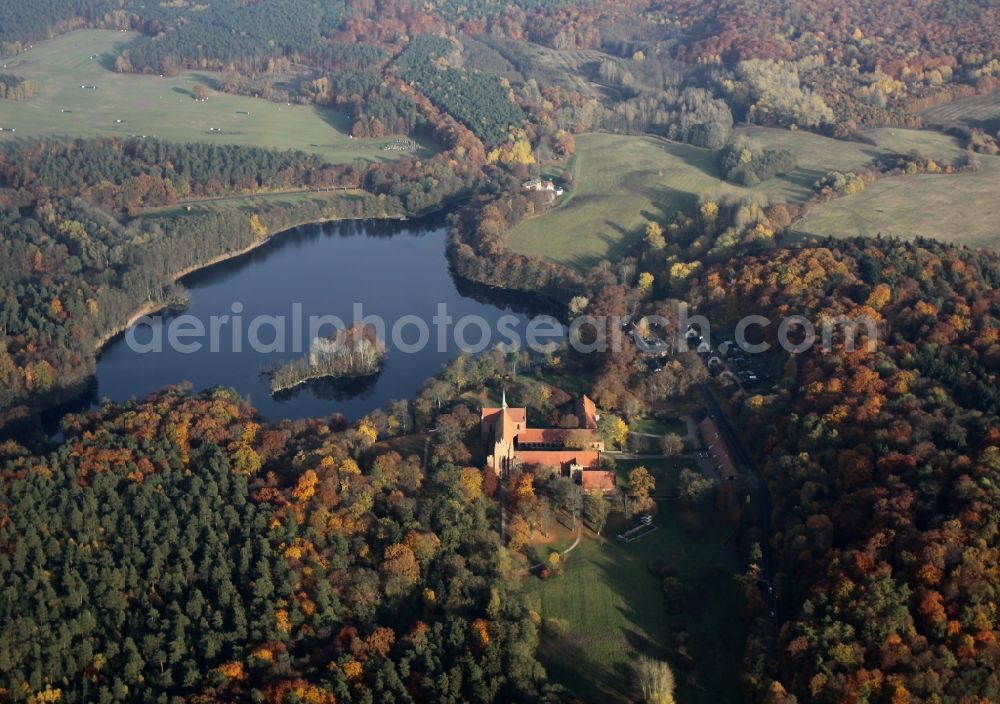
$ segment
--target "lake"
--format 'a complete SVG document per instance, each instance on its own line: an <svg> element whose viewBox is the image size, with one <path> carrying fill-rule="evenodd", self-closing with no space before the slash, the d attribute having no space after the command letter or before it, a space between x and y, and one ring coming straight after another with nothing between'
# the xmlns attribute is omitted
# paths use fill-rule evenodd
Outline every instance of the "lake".
<svg viewBox="0 0 1000 704"><path fill-rule="evenodd" d="M214 386L233 387L269 419L319 417L338 412L354 419L395 399L411 399L424 382L463 350L477 352L487 330L492 347L515 334L524 339L529 319L525 313L475 298L452 277L445 254L447 230L442 217L412 221L348 221L300 227L277 236L252 252L188 275L182 281L191 297L185 310L153 315L110 342L99 356L96 377L96 398L119 402L186 381L197 391ZM335 316L348 326L359 314L383 320L388 356L379 376L363 380L314 381L272 398L266 373L276 362L307 356L312 336L309 327L323 321L318 316ZM330 321L315 332L326 337L335 330ZM449 326L438 316L442 303L453 322ZM552 326L543 324L539 329L542 334Z"/></svg>

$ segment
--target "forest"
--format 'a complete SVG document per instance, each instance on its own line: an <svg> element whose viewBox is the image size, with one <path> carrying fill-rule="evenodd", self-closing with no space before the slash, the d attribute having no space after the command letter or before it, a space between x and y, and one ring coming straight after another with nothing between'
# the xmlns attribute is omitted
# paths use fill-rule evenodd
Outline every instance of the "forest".
<svg viewBox="0 0 1000 704"><path fill-rule="evenodd" d="M686 65L720 63L746 77L760 78L760 68L784 64L784 70L800 77L806 92L793 98L803 120L832 120L848 132L856 124L920 124L914 112L958 97L988 92L1000 86L995 62L1000 58L1000 39L979 29L996 25L998 8L989 3L934 0L924 10L896 1L873 10L863 3L708 3L678 0L653 5L643 2L609 4L546 0L500 3L487 0L471 3L442 2L382 7L358 0L316 6L301 0L284 0L246 5L229 0L210 3L203 12L192 12L182 3L149 4L132 1L76 0L72 2L11 0L0 11L0 44L7 55L50 34L81 26L140 29L147 36L130 49L125 64L132 70L162 73L185 67L238 67L251 73L266 72L272 58L322 55L329 41L396 44L406 37L457 29L458 34L474 36L486 33L520 41L527 40L559 50L596 47L627 60L637 52L663 54Z"/></svg>
<svg viewBox="0 0 1000 704"><path fill-rule="evenodd" d="M764 662L769 658L766 638L751 642L747 674L772 702L917 701L963 702L997 697L997 592L995 536L998 496L992 479L1000 468L1000 440L995 391L1000 360L1000 263L996 256L923 241L911 243L877 239L827 243L822 247L745 258L730 272L716 265L697 278L691 289L692 301L736 315L767 312L790 306L811 319L867 315L878 321L878 345L861 338L853 348L838 336L831 354L816 349L786 358L782 392L741 399L739 418L763 463L773 502L779 597L785 621L779 633L775 683L768 685Z"/></svg>
<svg viewBox="0 0 1000 704"><path fill-rule="evenodd" d="M6 3L0 11L0 53L5 55L19 51L26 45L45 38L53 31L65 31L76 24L103 23L110 20L115 11L120 7L117 3L106 0L25 0Z"/></svg>
<svg viewBox="0 0 1000 704"><path fill-rule="evenodd" d="M19 197L80 198L113 211L137 213L141 207L172 205L185 198L209 197L232 193L244 193L341 186L357 186L361 176L352 165L335 167L324 163L317 157L300 152L283 152L262 148L200 143L176 144L153 139L130 138L122 141L114 139L80 139L68 141L19 142L0 154L0 184L19 193Z"/></svg>
<svg viewBox="0 0 1000 704"><path fill-rule="evenodd" d="M51 33L83 26L140 30L144 35L117 58L117 70L171 75L182 68L226 70L245 79L269 81L295 63L333 75L381 66L391 55L410 53L396 62L408 82L419 81L425 94L492 145L506 139L508 126L522 124L524 117L500 95L507 90L492 71L471 70L461 62L432 66L427 49L436 42L439 58L451 54L444 37L496 47L499 41L532 42L557 51L600 50L603 58L596 63L556 68L519 66L526 83L534 73L559 76L542 88L570 90L569 102L594 101L614 113L610 120L595 123L610 129L671 130L671 137L719 147L725 140L725 118L711 100L726 103L737 119L851 134L866 125L921 126L920 110L962 97L987 93L999 87L1000 40L976 30L998 19L994 5L933 1L926 12L917 12L904 3L891 3L872 12L855 5L811 4L808 8L778 3L705 3L680 0L653 6L643 2L607 4L551 0L509 3L427 3L382 7L358 0L319 7L300 0L277 0L249 5L223 0L194 13L182 3L146 4L83 0L68 3L11 1L0 9L0 48L10 56ZM615 87L599 93L572 80L573 76ZM364 127L375 117L387 127L383 108L357 117ZM673 114L692 110L692 100L702 105L680 126ZM687 88L709 88L708 96L677 97ZM442 80L458 86L458 94L442 89ZM483 108L484 102L500 106L498 116ZM524 91L515 79L511 88Z"/></svg>
<svg viewBox="0 0 1000 704"><path fill-rule="evenodd" d="M868 126L920 127L922 109L1000 88L1000 33L1000 5L984 2L809 3L681 0L611 3L546 0L403 3L220 0L201 7L179 2L11 0L0 7L0 52L13 60L35 41L79 27L138 30L142 35L112 62L116 71L170 75L185 69L220 70L218 89L341 108L354 139L420 134L442 147L433 157L335 164L303 152L134 138L4 141L0 163L0 427L70 397L94 371L96 349L134 313L186 301L176 274L253 247L294 225L339 218L401 216L451 208L448 256L456 278L493 296L511 292L562 315L678 317L682 302L732 328L741 316L874 319L878 345L835 335L829 351L771 352L762 361L776 382L768 387L722 386L695 351L679 350L654 373L633 344L587 356L490 353L454 361L409 401L356 420L264 421L232 391L168 389L144 400L64 417L60 437L0 443L0 700L365 702L572 701L539 664L539 624L513 567L550 510L579 511L584 525L598 533L612 504L540 472L516 473L501 494L495 475L479 471L478 408L520 371L570 381L598 402L606 444L625 448L630 425L652 409L713 394L731 414L770 499L767 534L751 516L761 496L685 474L678 502L707 503L738 527L726 549L750 566L739 576L749 633L742 674L748 701L760 704L965 704L1000 700L998 520L1000 516L1000 256L919 239L795 240L792 226L812 202L854 196L880 178L969 172L997 146L988 126L955 128L968 154L949 161L918 151L883 154L867 165L809 172L801 204L774 202L753 192L695 193L683 208L642 214L646 224L606 260L575 269L508 249L511 228L560 204L522 185L535 177L557 180L572 198L574 136L589 131L648 133L715 151L711 161L731 183L748 188L797 168L795 152L732 136L737 121L865 141ZM345 194L247 211L186 212L186 200L231 195L333 189ZM508 382L536 420L571 430L568 394L522 380ZM648 509L652 478L637 466L624 479L620 496ZM380 444L428 430L424 462ZM0 99L27 100L40 86L0 74ZM774 557L775 614L762 597L763 544ZM663 579L665 599L685 597L687 586ZM498 500L511 519L501 545Z"/></svg>
<svg viewBox="0 0 1000 704"><path fill-rule="evenodd" d="M508 579L487 499L464 484L460 466L438 461L423 469L417 457L369 453L379 433L370 421L347 427L342 419L267 425L228 391L191 395L168 389L145 401L65 419L63 442L49 454L35 455L12 441L0 447L4 504L0 512L0 575L5 604L0 624L0 693L23 692L34 701L101 702L186 697L193 701L345 702L446 702L539 701L546 684L534 654L538 634L515 580Z"/></svg>
<svg viewBox="0 0 1000 704"><path fill-rule="evenodd" d="M247 5L231 0L210 3L192 14L198 19L191 22L184 2L153 4L99 0L24 2L18 1L5 4L0 17L0 41L6 53L13 53L30 41L44 39L52 32L81 26L138 29L148 36L128 50L121 64L139 72L171 73L182 67L221 68L232 64L255 68L265 67L267 58L313 49L323 37L338 29L347 15L346 5L336 2L324 3L322 7L302 0L281 0Z"/></svg>
<svg viewBox="0 0 1000 704"><path fill-rule="evenodd" d="M447 39L425 35L414 38L394 63L400 77L418 88L440 108L460 120L488 146L505 141L511 129L522 126L525 117L520 108L511 101L501 78L480 72L470 72L449 66L439 67L436 63L455 51L455 46Z"/></svg>
<svg viewBox="0 0 1000 704"><path fill-rule="evenodd" d="M428 127L426 119L412 98L394 85L385 84L380 74L370 70L353 72L339 72L313 80L306 88L305 92L314 102L331 104L347 109L353 121L351 134L355 139L376 138L391 134L405 135L426 132Z"/></svg>
<svg viewBox="0 0 1000 704"><path fill-rule="evenodd" d="M555 264L508 253L505 233L537 205L524 193L504 195L464 210L451 247L458 272L486 284L537 292L575 312L620 316L636 309L673 319L681 299L724 327L751 313L775 320L793 311L813 321L869 316L877 322L877 346L835 335L830 353L814 346L803 354L771 353L766 364L781 378L773 391L724 391L770 491L777 567L778 631L774 634L753 564L746 578L747 612L752 624L745 669L748 690L761 702L965 702L998 697L997 620L994 477L1000 466L997 396L1000 350L1000 259L995 254L920 240L909 243L887 238L827 240L805 248L778 247L774 236L790 223L788 208L743 202L702 202L698 212L663 225L652 221L641 244L616 262L605 262L582 276ZM647 378L631 346L589 361L593 396L602 408L627 417L699 384L696 361L689 369ZM905 155L878 168L916 172L927 159ZM737 167L745 147L753 164L753 144L728 152ZM778 349L773 324L764 338Z"/></svg>
<svg viewBox="0 0 1000 704"><path fill-rule="evenodd" d="M331 42L318 43L305 57L309 64L329 71L342 71L345 78L356 72L363 72L383 63L388 59L388 52L383 48L374 44L347 42Z"/></svg>
<svg viewBox="0 0 1000 704"><path fill-rule="evenodd" d="M321 5L300 0L283 0L245 5L230 0L223 2L212 2L196 22L171 22L170 13L160 19L157 12L143 18L145 31L154 36L155 40L142 41L128 50L126 59L133 69L146 72L167 73L183 66L218 67L235 64L254 68L266 66L267 58L288 55L298 51L309 52L321 43L322 38L339 28L346 15L346 4L339 2L326 2Z"/></svg>

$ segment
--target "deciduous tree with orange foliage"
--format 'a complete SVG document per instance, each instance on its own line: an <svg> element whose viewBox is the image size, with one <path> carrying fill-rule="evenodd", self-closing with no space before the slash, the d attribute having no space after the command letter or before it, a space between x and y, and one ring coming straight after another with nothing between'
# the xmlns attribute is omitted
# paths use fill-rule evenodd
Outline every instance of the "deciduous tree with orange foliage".
<svg viewBox="0 0 1000 704"><path fill-rule="evenodd" d="M999 685L995 642L1000 631L1000 563L995 549L1000 528L1000 492L995 490L1000 429L995 343L983 331L1000 327L1000 260L994 255L925 241L857 240L745 258L716 280L710 271L691 288L696 307L725 316L795 312L817 322L865 314L876 320L876 345L864 329L852 347L843 328L834 332L830 349L809 348L784 368L796 377L784 381L787 391L760 408L745 406L740 417L770 490L780 626L776 668L757 672L754 682L769 701L799 700L828 704L847 701L989 701ZM757 647L766 647L766 638L751 641L751 660Z"/></svg>
<svg viewBox="0 0 1000 704"><path fill-rule="evenodd" d="M442 701L441 682L455 678L449 689L456 701L536 701L541 695L541 669L533 657L535 638L522 628L527 608L519 591L506 589L499 536L480 499L462 506L455 499L466 491L460 467L433 462L423 484L408 481L403 470L411 461L386 455L361 472L355 431L336 429L337 421L270 426L233 393L218 390L191 397L176 388L141 401L66 418L63 441L37 456L15 443L0 443L0 473L4 495L16 499L0 512L0 564L0 590L11 596L0 613L0 631L9 635L0 677L0 690L22 691L23 682L59 681L63 701L87 700L94 688L117 687L204 702L250 700L255 689L271 702L334 702L341 692L379 692L388 700ZM284 439L261 454L258 472L234 471L242 451L276 432ZM77 645L63 658L47 658L60 632L57 623L78 633ZM55 596L46 613L38 612L38 569L61 577L49 585ZM483 700L474 682L504 682ZM422 662L420 679L404 676L418 659ZM34 550L41 541L54 549ZM83 548L100 543L100 552Z"/></svg>

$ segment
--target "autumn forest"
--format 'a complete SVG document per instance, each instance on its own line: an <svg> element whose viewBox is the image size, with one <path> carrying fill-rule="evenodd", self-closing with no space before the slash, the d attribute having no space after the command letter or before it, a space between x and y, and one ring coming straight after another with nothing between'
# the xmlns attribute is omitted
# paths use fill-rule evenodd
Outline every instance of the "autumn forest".
<svg viewBox="0 0 1000 704"><path fill-rule="evenodd" d="M1000 700L1000 241L995 209L1000 145L1000 4L987 0L796 2L497 0L404 2L6 0L0 17L0 702L297 702L765 704L983 704ZM358 358L304 356L263 369L273 392L316 394L329 408L319 418L264 417L242 389L184 383L118 402L92 396L103 354L144 314L179 314L191 304L188 275L247 254L306 226L352 219L378 238L375 221L438 222L454 294L524 316L546 313L567 327L581 315L609 321L622 344L574 346L566 335L547 350L496 346L451 354L432 378L409 379L417 393L346 414L337 400L366 398L361 387L322 396L318 377L372 378L405 362L366 326ZM416 299L439 294L382 274L389 262L372 262L369 276ZM712 321L711 337L685 327L692 313ZM760 353L737 349L748 319ZM487 412L500 413L521 435L486 424ZM834 333L811 346L803 322ZM329 296L348 301L353 292L331 279Z"/></svg>

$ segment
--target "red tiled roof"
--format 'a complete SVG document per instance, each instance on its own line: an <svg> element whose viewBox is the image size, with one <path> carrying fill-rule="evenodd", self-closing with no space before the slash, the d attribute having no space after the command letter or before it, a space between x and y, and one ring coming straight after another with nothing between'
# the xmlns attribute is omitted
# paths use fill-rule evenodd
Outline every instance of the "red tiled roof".
<svg viewBox="0 0 1000 704"><path fill-rule="evenodd" d="M541 428L527 428L518 432L517 439L519 444L533 444L537 443L554 444L563 444L574 434L580 438L587 437L590 442L597 442L599 439L594 431L583 429Z"/></svg>
<svg viewBox="0 0 1000 704"><path fill-rule="evenodd" d="M514 422L518 422L522 424L526 424L526 408L520 408L508 407L507 410L508 415ZM481 414L481 420L488 421L494 421L498 419L492 417L499 414L502 408L495 408L483 407Z"/></svg>
<svg viewBox="0 0 1000 704"><path fill-rule="evenodd" d="M581 427L588 429L597 429L596 405L587 395L583 395L578 404L579 408L578 413Z"/></svg>
<svg viewBox="0 0 1000 704"><path fill-rule="evenodd" d="M571 464L576 464L586 467L596 467L599 462L599 452L595 450L518 450L514 453L516 458L529 465L540 465L564 468Z"/></svg>
<svg viewBox="0 0 1000 704"><path fill-rule="evenodd" d="M588 492L598 489L606 492L613 491L616 487L616 477L615 472L607 470L598 470L585 470L580 473L583 490Z"/></svg>
<svg viewBox="0 0 1000 704"><path fill-rule="evenodd" d="M549 428L532 429L526 427L526 408L490 408L481 409L481 435L484 442L518 442L512 455L525 464L549 466L565 470L572 465L595 469L599 464L601 438L593 429L581 428L577 429ZM585 449L575 449L565 448L565 443L571 439L578 439L589 446ZM594 404L586 399L592 409ZM587 403L582 403L582 407L587 408Z"/></svg>
<svg viewBox="0 0 1000 704"><path fill-rule="evenodd" d="M484 441L488 440L491 430L496 440L504 440L508 442L513 442L515 436L523 430L526 424L526 408L511 408L484 408L481 417L481 434Z"/></svg>
<svg viewBox="0 0 1000 704"><path fill-rule="evenodd" d="M711 418L707 417L699 423L699 428L712 458L720 468L720 476L725 479L734 479L740 475L735 463L732 459L727 445L719 430L717 425Z"/></svg>

